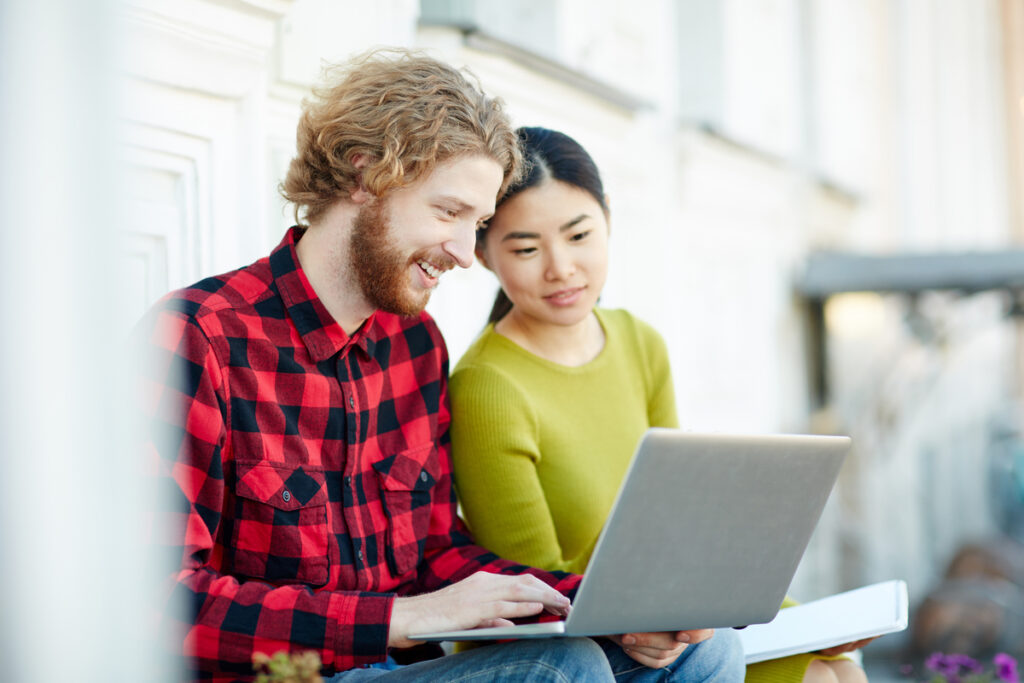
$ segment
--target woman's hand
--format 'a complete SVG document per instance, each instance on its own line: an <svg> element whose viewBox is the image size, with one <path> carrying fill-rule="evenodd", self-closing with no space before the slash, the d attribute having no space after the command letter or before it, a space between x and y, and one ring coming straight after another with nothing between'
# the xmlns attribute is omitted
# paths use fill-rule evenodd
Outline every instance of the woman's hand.
<svg viewBox="0 0 1024 683"><path fill-rule="evenodd" d="M874 638L867 638L823 649L817 651L817 653L827 656L838 656L861 648L876 639Z"/></svg>
<svg viewBox="0 0 1024 683"><path fill-rule="evenodd" d="M671 632L637 633L609 636L607 637L620 646L627 655L639 663L651 668L663 668L672 664L689 644L695 644L711 638L715 632L711 629Z"/></svg>

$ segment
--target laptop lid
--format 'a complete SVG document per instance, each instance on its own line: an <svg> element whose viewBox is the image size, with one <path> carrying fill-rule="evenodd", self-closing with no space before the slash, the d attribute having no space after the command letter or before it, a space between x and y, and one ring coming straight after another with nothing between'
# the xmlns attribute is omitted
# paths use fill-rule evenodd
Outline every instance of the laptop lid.
<svg viewBox="0 0 1024 683"><path fill-rule="evenodd" d="M851 442L846 436L694 434L672 429L652 428L642 438L594 551L563 631L566 636L593 635L739 626L770 621L778 611L834 483ZM410 636L422 640L514 638L520 626ZM522 636L543 636L543 631Z"/></svg>
<svg viewBox="0 0 1024 683"><path fill-rule="evenodd" d="M830 493L851 442L848 437L800 435L714 435L653 428L643 438L592 557L566 625L566 631L581 635L741 626L770 621L778 611Z"/></svg>

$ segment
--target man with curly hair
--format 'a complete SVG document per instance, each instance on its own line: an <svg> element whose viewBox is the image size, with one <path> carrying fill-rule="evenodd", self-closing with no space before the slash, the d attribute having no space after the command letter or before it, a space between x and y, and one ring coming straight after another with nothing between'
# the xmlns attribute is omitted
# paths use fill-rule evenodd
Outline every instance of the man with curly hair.
<svg viewBox="0 0 1024 683"><path fill-rule="evenodd" d="M214 681L249 680L254 653L316 651L330 680L613 680L613 669L662 676L659 680L739 680L743 662L734 636L706 631L632 635L630 649L615 663L590 638L509 643L438 658L439 651L410 640L410 634L508 623L516 617L565 614L581 577L541 571L506 561L475 545L457 516L448 451L447 353L440 333L424 307L443 273L472 263L476 229L493 213L497 196L519 176L521 160L516 136L498 100L487 97L458 70L428 57L404 51L377 51L329 72L326 85L305 105L298 129L298 150L280 190L296 206L296 224L267 258L166 295L142 326L151 355L143 402L153 426L149 452L172 501L168 520L177 567L169 604L183 606L184 615L165 609L165 631L178 633L190 678Z"/></svg>

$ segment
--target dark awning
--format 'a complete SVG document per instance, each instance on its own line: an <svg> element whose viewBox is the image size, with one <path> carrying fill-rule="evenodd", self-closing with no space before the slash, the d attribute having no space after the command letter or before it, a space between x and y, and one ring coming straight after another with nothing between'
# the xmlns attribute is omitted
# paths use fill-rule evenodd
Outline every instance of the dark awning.
<svg viewBox="0 0 1024 683"><path fill-rule="evenodd" d="M904 253L889 255L870 255L845 252L815 252L810 255L803 272L796 282L797 291L809 299L824 299L834 294L849 292L867 292L914 293L929 290L952 290L968 292L979 292L989 290L1024 290L1024 248L985 252L964 252Z"/></svg>

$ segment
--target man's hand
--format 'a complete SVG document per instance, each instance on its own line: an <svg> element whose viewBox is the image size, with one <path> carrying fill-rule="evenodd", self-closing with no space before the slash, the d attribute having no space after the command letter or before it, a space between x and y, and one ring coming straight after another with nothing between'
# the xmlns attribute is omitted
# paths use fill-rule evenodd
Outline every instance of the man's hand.
<svg viewBox="0 0 1024 683"><path fill-rule="evenodd" d="M836 656L860 649L875 639L874 637L835 646L817 651L820 654L828 656Z"/></svg>
<svg viewBox="0 0 1024 683"><path fill-rule="evenodd" d="M388 641L388 647L408 648L417 643L408 638L409 634L473 628L512 625L510 619L535 615L545 610L563 616L569 614L570 600L536 577L529 575L507 576L480 571L459 582L432 593L410 597L396 598L393 604Z"/></svg>
<svg viewBox="0 0 1024 683"><path fill-rule="evenodd" d="M687 631L651 633L633 633L616 636L609 636L610 640L622 647L625 653L639 663L651 668L663 668L673 663L689 644L695 644L711 638L714 633L713 628Z"/></svg>

